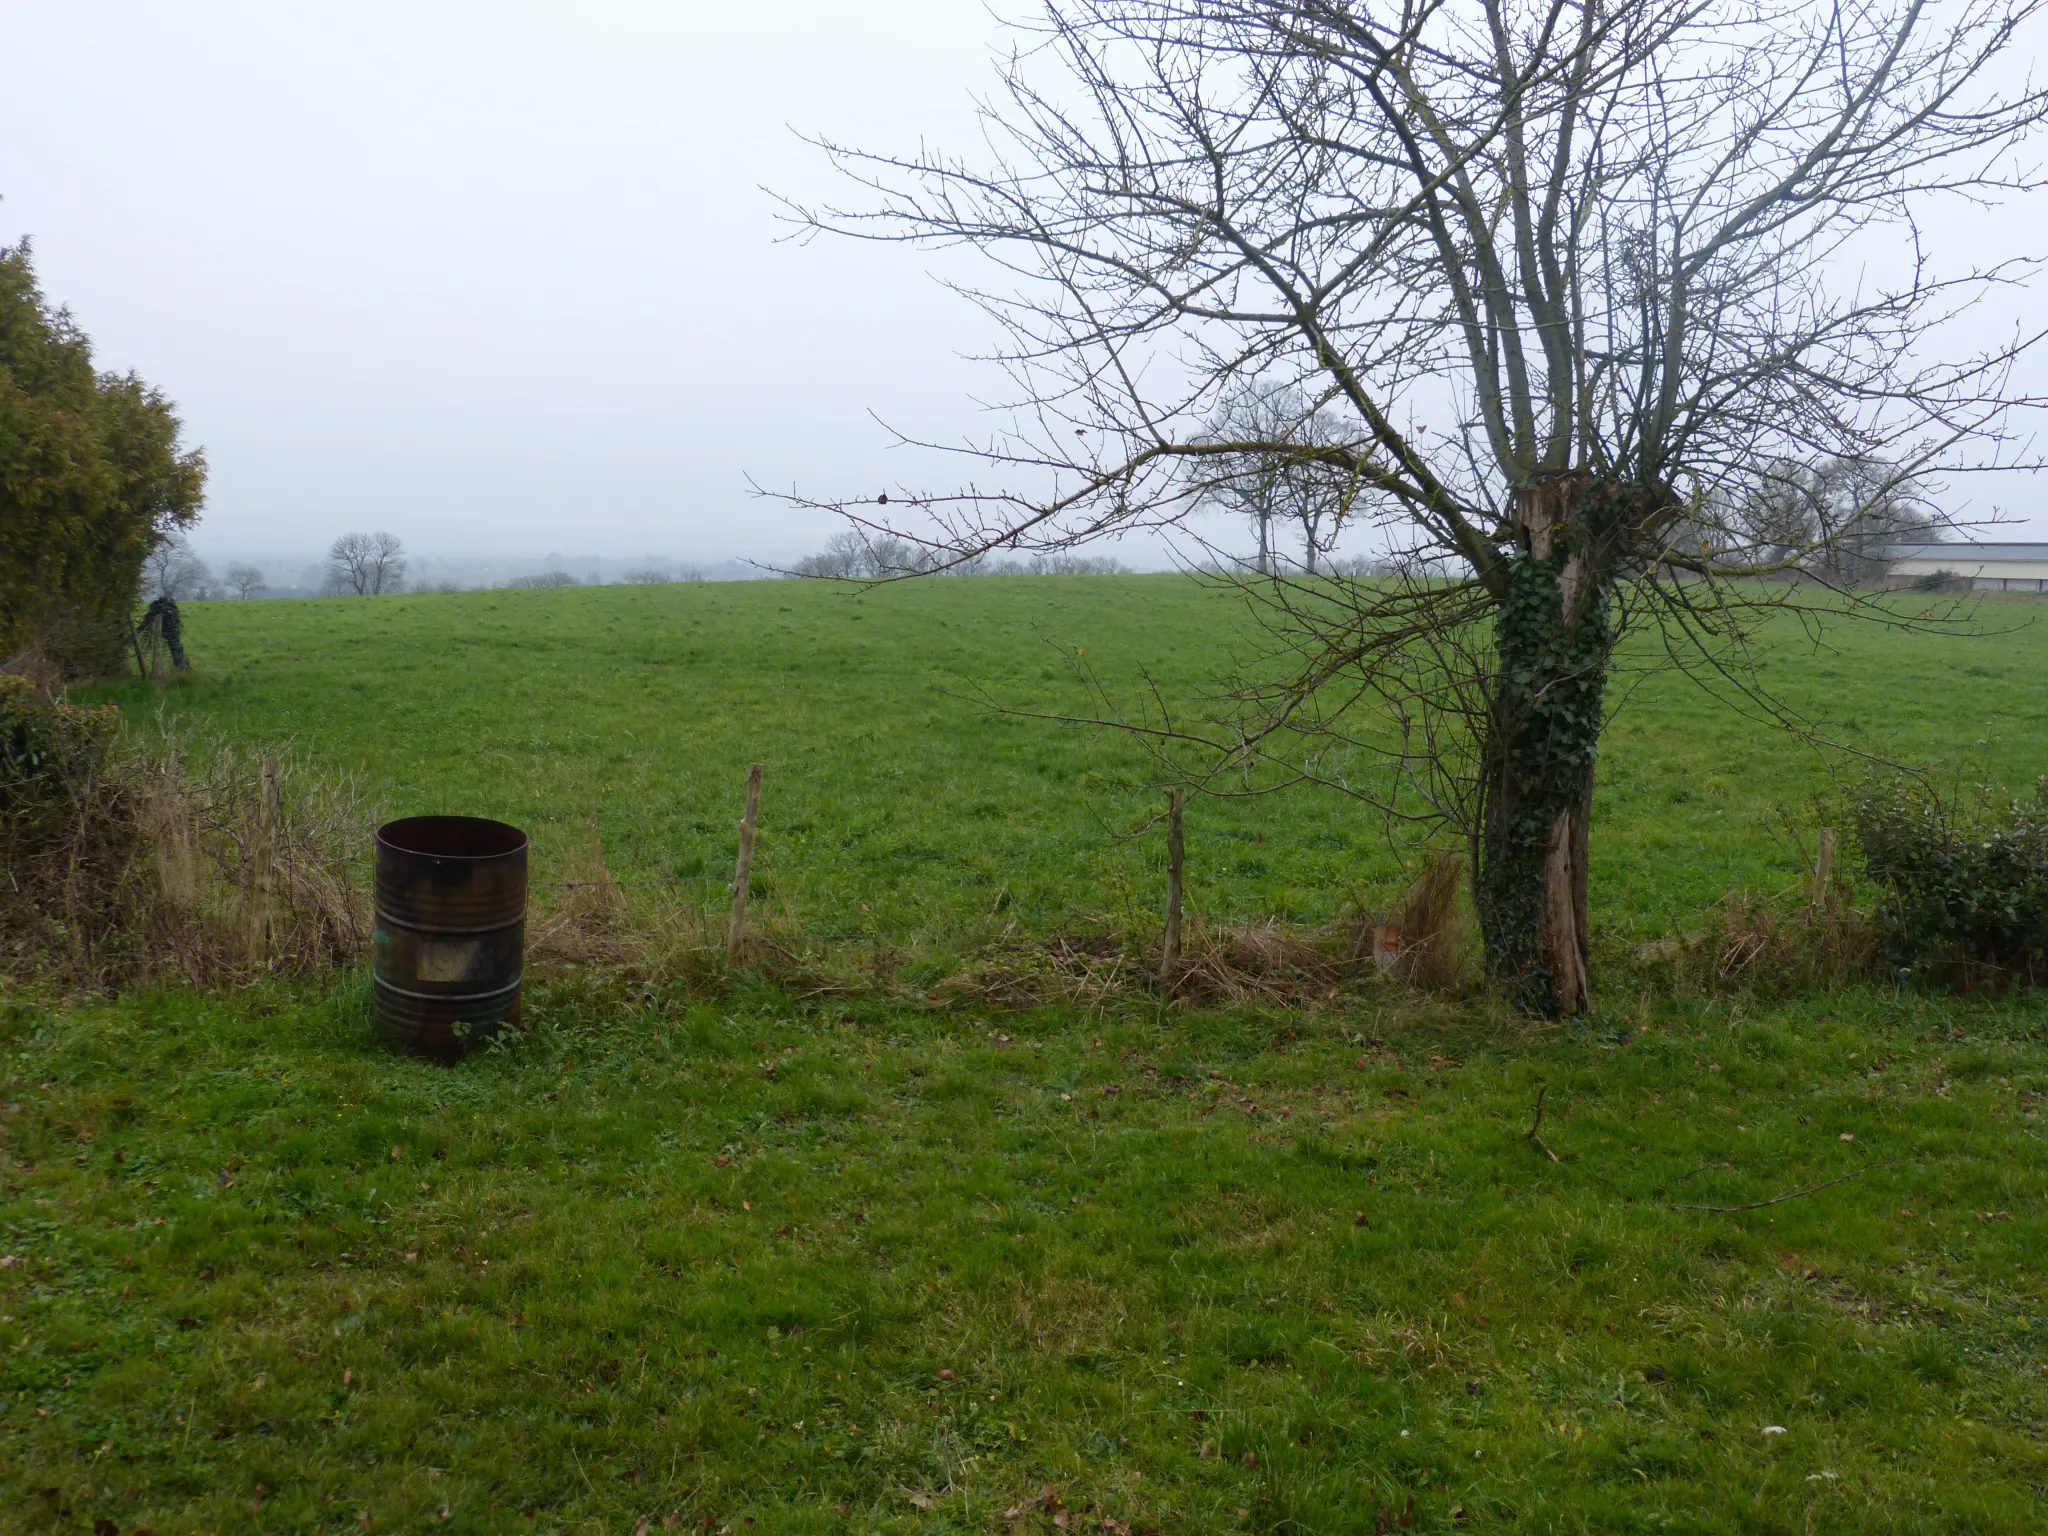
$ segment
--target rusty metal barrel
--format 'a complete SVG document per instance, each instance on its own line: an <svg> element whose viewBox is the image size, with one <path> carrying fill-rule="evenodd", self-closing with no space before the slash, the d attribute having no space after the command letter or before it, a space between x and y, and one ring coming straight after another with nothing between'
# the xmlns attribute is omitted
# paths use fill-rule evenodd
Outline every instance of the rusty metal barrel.
<svg viewBox="0 0 2048 1536"><path fill-rule="evenodd" d="M499 821L465 816L418 816L385 823L376 833L373 1028L386 1044L409 1053L450 1062L519 1020L529 841L523 831Z"/></svg>

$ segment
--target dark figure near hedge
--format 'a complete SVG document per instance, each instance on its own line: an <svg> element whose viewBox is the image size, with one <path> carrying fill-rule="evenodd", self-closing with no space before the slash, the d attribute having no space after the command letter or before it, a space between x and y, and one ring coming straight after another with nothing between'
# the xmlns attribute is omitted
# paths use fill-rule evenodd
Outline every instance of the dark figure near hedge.
<svg viewBox="0 0 2048 1536"><path fill-rule="evenodd" d="M141 626L143 633L155 631L161 638L171 658L174 669L180 671L189 670L189 663L182 646L182 622L176 602L167 596L160 596L151 602L145 612Z"/></svg>

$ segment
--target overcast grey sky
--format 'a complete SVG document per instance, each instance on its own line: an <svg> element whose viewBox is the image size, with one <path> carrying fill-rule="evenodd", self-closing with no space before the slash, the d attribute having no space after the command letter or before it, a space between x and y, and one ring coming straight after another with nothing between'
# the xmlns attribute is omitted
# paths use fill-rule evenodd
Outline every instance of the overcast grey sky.
<svg viewBox="0 0 2048 1536"><path fill-rule="evenodd" d="M970 132L969 84L985 81L996 27L972 0L784 0L774 7L649 0L179 0L11 0L0 17L0 244L32 236L45 292L74 308L107 367L134 368L175 398L213 465L202 547L287 553L318 549L343 528L389 527L422 552L771 554L813 546L824 527L749 497L745 476L848 487L882 483L884 440L868 411L958 430L972 423L972 370L955 356L979 329L910 252L778 245L774 206L760 186L815 191L827 172L791 126L889 144Z"/></svg>
<svg viewBox="0 0 2048 1536"><path fill-rule="evenodd" d="M0 244L32 236L46 292L75 309L106 367L134 368L177 400L213 468L202 550L300 555L348 528L390 528L421 553L790 555L815 546L828 527L749 496L746 477L837 492L898 480L873 412L939 439L975 429L974 394L1000 385L959 357L984 335L976 314L930 281L919 254L850 244L782 245L767 185L803 196L829 186L829 172L792 127L876 147L972 143L971 92L987 86L998 27L976 0L783 0L773 7L665 0L12 0L0 5ZM1992 213L1969 238L2039 245L2038 234ZM2010 481L1978 499L2032 512L2029 486Z"/></svg>

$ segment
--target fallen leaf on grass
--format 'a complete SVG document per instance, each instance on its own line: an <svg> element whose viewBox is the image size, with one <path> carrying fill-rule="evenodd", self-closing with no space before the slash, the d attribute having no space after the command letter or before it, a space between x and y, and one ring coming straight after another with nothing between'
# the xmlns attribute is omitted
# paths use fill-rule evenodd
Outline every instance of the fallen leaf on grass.
<svg viewBox="0 0 2048 1536"><path fill-rule="evenodd" d="M922 1493L914 1493L909 1496L909 1501L912 1506L922 1511L928 1511L934 1507L934 1500L930 1495Z"/></svg>
<svg viewBox="0 0 2048 1536"><path fill-rule="evenodd" d="M1045 1483L1038 1494L1005 1511L1002 1518L1007 1521L1015 1521L1022 1518L1027 1513L1054 1509L1060 1502L1058 1494L1051 1484Z"/></svg>

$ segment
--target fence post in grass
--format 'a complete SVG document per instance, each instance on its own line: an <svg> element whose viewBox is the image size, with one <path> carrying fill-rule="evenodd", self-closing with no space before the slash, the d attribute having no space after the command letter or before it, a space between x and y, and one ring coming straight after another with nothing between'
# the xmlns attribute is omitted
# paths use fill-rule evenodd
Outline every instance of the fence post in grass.
<svg viewBox="0 0 2048 1536"><path fill-rule="evenodd" d="M757 762L750 766L744 812L740 825L740 838L727 945L727 963L737 965L743 956L745 925L763 771L763 765Z"/></svg>
<svg viewBox="0 0 2048 1536"><path fill-rule="evenodd" d="M1184 791L1177 787L1168 790L1168 880L1165 925L1160 965L1161 986L1173 987L1181 951L1184 865Z"/></svg>
<svg viewBox="0 0 2048 1536"><path fill-rule="evenodd" d="M1837 846L1837 833L1834 828L1819 829L1814 879L1813 903L1818 906L1831 905L1831 889Z"/></svg>
<svg viewBox="0 0 2048 1536"><path fill-rule="evenodd" d="M267 964L271 958L274 843L280 808L279 763L275 756L263 756L260 761L260 780L250 886L249 937L252 957L257 964Z"/></svg>

